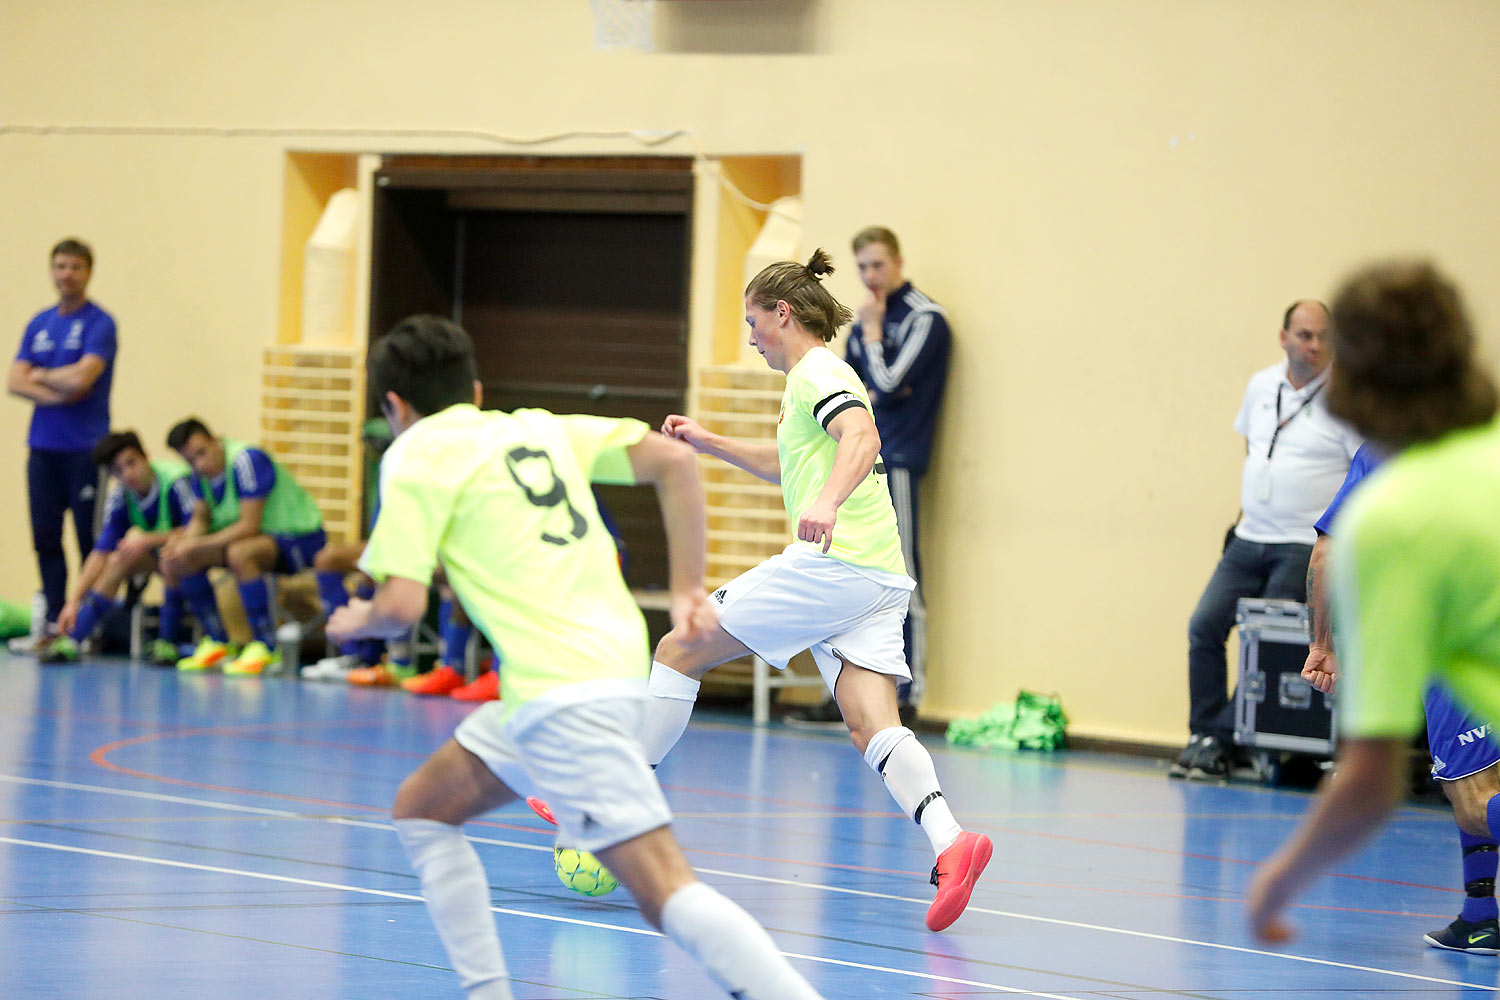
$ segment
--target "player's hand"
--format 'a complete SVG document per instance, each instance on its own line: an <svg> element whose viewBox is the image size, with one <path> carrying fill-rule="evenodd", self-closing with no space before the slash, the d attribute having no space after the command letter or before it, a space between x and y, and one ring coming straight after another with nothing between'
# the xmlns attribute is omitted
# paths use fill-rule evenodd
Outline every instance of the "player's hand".
<svg viewBox="0 0 1500 1000"><path fill-rule="evenodd" d="M152 549L149 541L144 534L136 529L131 529L118 544L117 550L123 559L132 562L140 558Z"/></svg>
<svg viewBox="0 0 1500 1000"><path fill-rule="evenodd" d="M75 600L70 600L64 606L57 617L55 625L59 634L67 634L71 632L75 624L80 608L79 603Z"/></svg>
<svg viewBox="0 0 1500 1000"><path fill-rule="evenodd" d="M1318 646L1311 646L1300 675L1315 688L1326 695L1333 693L1338 677L1338 662L1333 652Z"/></svg>
<svg viewBox="0 0 1500 1000"><path fill-rule="evenodd" d="M886 310L886 291L882 289L871 289L870 297L860 306L857 317L860 323L862 340L867 343L881 343L883 339L883 323Z"/></svg>
<svg viewBox="0 0 1500 1000"><path fill-rule="evenodd" d="M1288 942L1294 937L1293 927L1281 916L1292 895L1289 880L1282 867L1274 860L1260 869L1252 881L1247 900L1247 918L1252 932L1259 941L1269 944L1280 944Z"/></svg>
<svg viewBox="0 0 1500 1000"><path fill-rule="evenodd" d="M718 626L718 610L702 586L671 595L669 614L673 627L679 634L680 639L688 646L705 637Z"/></svg>
<svg viewBox="0 0 1500 1000"><path fill-rule="evenodd" d="M831 504L815 501L799 519L797 534L799 540L821 545L821 549L825 554L829 551L833 537L833 530L837 516L836 508Z"/></svg>
<svg viewBox="0 0 1500 1000"><path fill-rule="evenodd" d="M698 423L685 416L674 414L667 417L662 426L661 432L664 436L685 442L691 446L697 451L702 452L706 445L708 434Z"/></svg>
<svg viewBox="0 0 1500 1000"><path fill-rule="evenodd" d="M330 618L325 629L327 636L335 642L344 642L363 637L361 630L369 624L372 612L372 601L359 598L351 598L347 604L337 609Z"/></svg>

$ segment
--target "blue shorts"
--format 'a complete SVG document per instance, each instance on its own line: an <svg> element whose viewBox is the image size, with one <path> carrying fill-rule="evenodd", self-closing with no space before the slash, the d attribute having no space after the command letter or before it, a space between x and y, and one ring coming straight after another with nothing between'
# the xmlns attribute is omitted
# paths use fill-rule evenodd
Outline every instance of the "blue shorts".
<svg viewBox="0 0 1500 1000"><path fill-rule="evenodd" d="M319 528L312 532L296 536L271 535L278 547L278 559L273 572L286 575L294 574L313 567L316 554L328 544L325 529Z"/></svg>
<svg viewBox="0 0 1500 1000"><path fill-rule="evenodd" d="M1480 723L1459 706L1446 691L1437 685L1430 685L1424 699L1429 747L1432 758L1431 774L1439 780L1456 780L1470 776L1500 761L1500 746L1496 742L1489 725Z"/></svg>

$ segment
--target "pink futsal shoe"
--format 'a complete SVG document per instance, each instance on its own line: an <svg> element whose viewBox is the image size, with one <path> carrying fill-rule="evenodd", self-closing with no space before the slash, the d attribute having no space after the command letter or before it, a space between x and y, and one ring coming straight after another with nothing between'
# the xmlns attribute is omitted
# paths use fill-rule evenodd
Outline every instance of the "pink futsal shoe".
<svg viewBox="0 0 1500 1000"><path fill-rule="evenodd" d="M557 822L549 807L544 801L537 797L533 796L527 796L524 801L538 816L550 824L556 826Z"/></svg>
<svg viewBox="0 0 1500 1000"><path fill-rule="evenodd" d="M937 887L937 894L927 913L926 924L929 930L936 932L946 929L961 915L968 903L976 880L991 859L993 847L990 837L966 831L939 856L932 872L931 883Z"/></svg>

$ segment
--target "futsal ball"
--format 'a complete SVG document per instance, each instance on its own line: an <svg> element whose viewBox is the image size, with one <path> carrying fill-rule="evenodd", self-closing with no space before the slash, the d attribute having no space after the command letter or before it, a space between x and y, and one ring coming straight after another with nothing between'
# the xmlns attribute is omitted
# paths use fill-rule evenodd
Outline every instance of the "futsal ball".
<svg viewBox="0 0 1500 1000"><path fill-rule="evenodd" d="M556 874L563 885L580 894L591 897L607 895L618 887L619 882L607 868L590 852L556 846L554 850L554 862Z"/></svg>

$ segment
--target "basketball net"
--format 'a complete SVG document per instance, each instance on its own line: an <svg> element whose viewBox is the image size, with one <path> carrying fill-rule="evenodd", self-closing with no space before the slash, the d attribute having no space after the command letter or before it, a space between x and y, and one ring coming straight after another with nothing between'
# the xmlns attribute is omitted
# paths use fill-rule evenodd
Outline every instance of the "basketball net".
<svg viewBox="0 0 1500 1000"><path fill-rule="evenodd" d="M655 0L591 0L595 23L595 47L600 50L609 51L619 50L654 51L653 22Z"/></svg>

